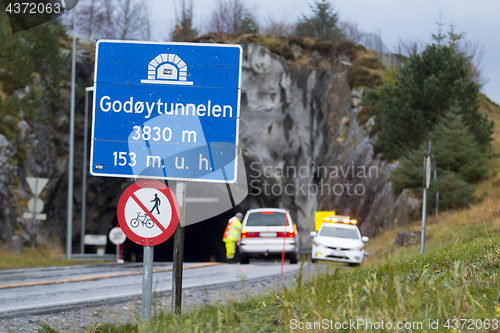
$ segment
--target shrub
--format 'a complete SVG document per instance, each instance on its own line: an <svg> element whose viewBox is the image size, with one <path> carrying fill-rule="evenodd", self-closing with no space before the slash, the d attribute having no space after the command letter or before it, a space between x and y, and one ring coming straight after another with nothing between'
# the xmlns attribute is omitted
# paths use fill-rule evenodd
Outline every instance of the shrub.
<svg viewBox="0 0 500 333"><path fill-rule="evenodd" d="M365 68L380 70L384 70L385 68L378 58L379 57L361 57L363 58L359 58L352 62L353 67L358 66L367 67Z"/></svg>
<svg viewBox="0 0 500 333"><path fill-rule="evenodd" d="M439 191L439 209L442 210L454 209L458 208L467 207L477 201L477 200L474 196L475 187L471 184L467 183L462 177L456 173L448 171L440 172L437 183ZM430 213L435 210L436 200L436 184L433 183L427 195L427 212Z"/></svg>
<svg viewBox="0 0 500 333"><path fill-rule="evenodd" d="M288 41L289 45L295 44L299 46L303 49L306 50L311 50L314 43L310 38L300 37L292 36L288 38Z"/></svg>
<svg viewBox="0 0 500 333"><path fill-rule="evenodd" d="M381 75L372 72L368 69L364 67L356 67L352 66L347 72L347 76L349 84L351 88L356 87L364 86L370 88L377 86L382 85Z"/></svg>
<svg viewBox="0 0 500 333"><path fill-rule="evenodd" d="M374 107L370 105L366 105L357 113L356 118L359 124L362 125L363 125L374 115L375 109Z"/></svg>
<svg viewBox="0 0 500 333"><path fill-rule="evenodd" d="M458 110L454 109L454 111L447 112L439 121L430 135L433 145L433 151L435 152L436 164L438 170L445 170L457 173L463 179L468 182L475 182L481 179L486 175L487 171L486 163L487 159L487 155L479 149L479 146L464 124L462 115L458 114Z"/></svg>
<svg viewBox="0 0 500 333"><path fill-rule="evenodd" d="M315 42L312 48L313 50L317 50L321 55L326 56L327 56L333 53L334 45L332 42L328 41L319 40Z"/></svg>
<svg viewBox="0 0 500 333"><path fill-rule="evenodd" d="M430 137L432 141L432 150L434 154L438 177L437 187L439 188L440 196L439 205L441 209L450 209L467 206L476 200L473 196L474 186L469 183L479 180L486 175L487 169L485 164L487 157L486 153L480 151L477 144L462 121L462 116L452 111L446 113L436 126ZM390 179L395 194L399 194L404 189L411 189L414 193L421 194L423 183L423 165L424 157L428 155L427 145L421 145L418 149L412 150L402 158L396 170L391 174ZM431 183L428 210L432 211L435 206L436 185L432 179Z"/></svg>

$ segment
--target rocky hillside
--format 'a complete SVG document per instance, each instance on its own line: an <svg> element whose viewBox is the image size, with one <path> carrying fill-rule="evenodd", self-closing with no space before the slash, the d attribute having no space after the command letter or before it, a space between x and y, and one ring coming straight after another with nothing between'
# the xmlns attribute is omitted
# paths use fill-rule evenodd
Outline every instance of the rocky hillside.
<svg viewBox="0 0 500 333"><path fill-rule="evenodd" d="M405 194L398 198L394 197L388 178L390 172L395 166L382 161L373 154L373 140L368 135L372 121L363 126L359 125L356 117L359 112L363 90L349 89L347 71L352 67L346 55L339 55L335 63L318 52L312 51L306 64L297 67L298 59L287 61L273 53L265 46L260 44L246 44L243 77L241 143L246 163L251 193L244 203L252 207L267 205L286 207L292 210L301 230L311 231L315 210L334 210L341 214L351 215L360 220L362 233L373 236L380 230L391 226L395 223L406 224L408 220ZM292 43L296 58L301 57L308 50Z"/></svg>
<svg viewBox="0 0 500 333"><path fill-rule="evenodd" d="M244 43L244 51L240 139L249 186L249 195L237 208L241 210L265 206L284 207L290 209L302 236L301 241L306 245L309 241L308 232L312 229L314 212L318 210L334 210L341 214L348 214L359 219L363 234L370 236L397 223L401 225L408 222L407 199L403 193L400 197L393 196L388 176L395 165L386 163L373 154L373 139L368 136L372 120L360 125L357 120L363 90L350 89L348 74L358 56L366 51L351 45L316 43L306 39L268 40L260 35L243 36L238 42ZM53 115L46 121L35 120L21 111L1 121L9 121L14 133L5 133L5 126L0 126L0 240L7 245L15 233L29 243L29 227L21 217L26 210L27 201L32 196L26 181L26 176L51 178L42 195L48 217L42 224L37 241L40 243L64 244L66 231L67 172L69 132L69 102L49 111ZM84 87L91 85L93 77L93 44L80 40L78 49L77 66L78 85L75 148L74 217L73 238L75 249L79 243L83 141ZM89 177L87 192L87 232L105 234L116 220L116 206L121 193L132 181L98 177ZM20 100L32 89L45 89L34 80L34 84L15 92ZM66 84L63 94L64 99L69 101L69 88ZM213 40L201 38L205 43Z"/></svg>

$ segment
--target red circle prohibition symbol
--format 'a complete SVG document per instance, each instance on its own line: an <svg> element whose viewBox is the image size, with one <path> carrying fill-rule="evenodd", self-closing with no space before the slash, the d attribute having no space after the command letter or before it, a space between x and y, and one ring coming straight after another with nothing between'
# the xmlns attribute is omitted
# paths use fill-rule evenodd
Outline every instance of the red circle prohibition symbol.
<svg viewBox="0 0 500 333"><path fill-rule="evenodd" d="M163 183L157 180L140 180L129 186L123 193L120 198L117 209L117 219L122 230L130 240L137 244L145 246L152 246L160 244L172 236L178 224L180 212L178 202L173 192ZM145 188L154 189L160 191L168 200L171 210L171 216L170 221L161 221L162 223L146 208L145 204L139 200L135 193L140 190ZM160 228L161 232L159 235L151 237L142 236L136 233L127 223L126 214L127 203L131 202L135 202L140 208L143 214L146 214L144 218L154 222L154 224Z"/></svg>

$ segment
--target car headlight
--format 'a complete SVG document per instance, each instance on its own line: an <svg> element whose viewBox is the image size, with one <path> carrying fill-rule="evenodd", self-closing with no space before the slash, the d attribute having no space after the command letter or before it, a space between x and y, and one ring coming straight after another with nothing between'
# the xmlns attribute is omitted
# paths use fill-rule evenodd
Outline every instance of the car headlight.
<svg viewBox="0 0 500 333"><path fill-rule="evenodd" d="M313 241L313 245L319 247L324 247L324 245L315 241Z"/></svg>

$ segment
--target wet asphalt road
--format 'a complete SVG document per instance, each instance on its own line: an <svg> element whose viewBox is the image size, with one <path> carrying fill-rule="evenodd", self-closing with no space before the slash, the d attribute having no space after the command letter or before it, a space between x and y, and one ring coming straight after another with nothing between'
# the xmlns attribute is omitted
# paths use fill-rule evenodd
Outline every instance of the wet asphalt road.
<svg viewBox="0 0 500 333"><path fill-rule="evenodd" d="M25 313L74 308L86 304L102 304L141 295L142 291L142 264L112 264L87 265L53 268L41 268L0 271L0 318L14 316ZM208 287L220 284L234 283L240 281L236 276L240 273L246 274L248 280L279 276L281 269L281 264L276 262L258 262L247 265L238 265L203 263L185 263L183 275L183 289ZM154 263L153 291L158 293L172 291L172 263ZM299 270L300 265L292 265L285 263L283 271L284 274ZM201 265L211 265L203 267L197 267Z"/></svg>

